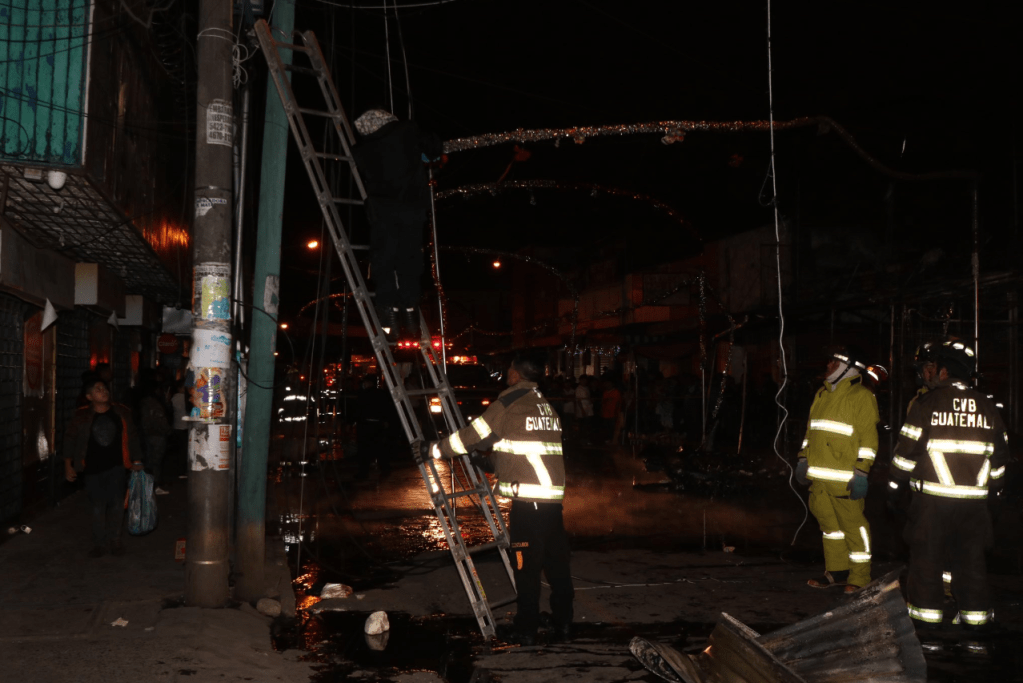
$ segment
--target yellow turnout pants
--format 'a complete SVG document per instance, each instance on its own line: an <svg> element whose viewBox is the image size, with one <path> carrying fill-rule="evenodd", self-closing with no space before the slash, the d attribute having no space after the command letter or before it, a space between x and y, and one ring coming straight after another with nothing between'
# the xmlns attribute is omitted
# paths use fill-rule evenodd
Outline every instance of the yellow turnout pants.
<svg viewBox="0 0 1023 683"><path fill-rule="evenodd" d="M809 508L817 520L823 535L823 547L826 568L828 572L849 571L848 584L861 587L870 583L871 549L869 525L863 513L866 499L854 501L849 499L847 491L844 495L837 495L830 491L826 482L814 481L810 488Z"/></svg>

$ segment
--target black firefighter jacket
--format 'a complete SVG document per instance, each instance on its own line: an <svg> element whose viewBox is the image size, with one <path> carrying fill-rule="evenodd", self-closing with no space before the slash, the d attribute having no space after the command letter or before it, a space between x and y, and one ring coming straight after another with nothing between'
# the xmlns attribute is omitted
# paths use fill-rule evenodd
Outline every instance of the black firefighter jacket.
<svg viewBox="0 0 1023 683"><path fill-rule="evenodd" d="M895 480L911 479L911 489L929 495L954 499L985 499L988 495L988 487L999 488L1003 483L1008 452L1005 426L992 400L958 380L920 395L914 403L902 428L892 461L891 477Z"/></svg>
<svg viewBox="0 0 1023 683"><path fill-rule="evenodd" d="M536 383L523 381L502 392L483 414L468 425L434 445L441 457L452 458L471 452L492 449L491 457L499 480L497 491L499 495L516 500L535 502L559 502L564 498L565 476L560 418L537 388Z"/></svg>

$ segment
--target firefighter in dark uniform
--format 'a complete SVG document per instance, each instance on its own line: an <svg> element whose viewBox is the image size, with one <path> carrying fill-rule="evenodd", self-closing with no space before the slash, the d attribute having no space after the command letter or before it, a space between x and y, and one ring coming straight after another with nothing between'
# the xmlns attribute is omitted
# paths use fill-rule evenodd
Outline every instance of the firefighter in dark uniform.
<svg viewBox="0 0 1023 683"><path fill-rule="evenodd" d="M921 397L935 387L937 382L936 350L941 347L939 343L928 341L917 347L914 354L913 365L915 372L918 389L907 405L907 417L915 402Z"/></svg>
<svg viewBox="0 0 1023 683"><path fill-rule="evenodd" d="M497 494L512 500L509 523L518 598L512 640L525 645L535 644L540 618L541 571L545 574L551 589L550 603L556 635L569 637L573 616L574 589L570 572L568 541L563 524L562 505L565 488L565 475L560 418L536 385L543 367L530 359L518 355L512 362L507 375L508 386L480 417L445 439L430 444L429 451L433 458L453 458L475 451L491 450L490 463L498 478Z"/></svg>
<svg viewBox="0 0 1023 683"><path fill-rule="evenodd" d="M371 256L372 278L375 284L375 302L382 327L390 342L397 338L399 317L407 335L416 339L420 336L419 326L420 278L423 271L423 232L430 203L428 180L422 161L441 157L442 145L437 135L422 132L413 121L400 121L387 110L371 109L358 117L353 124L361 137L352 150L367 193L365 207L371 230Z"/></svg>
<svg viewBox="0 0 1023 683"><path fill-rule="evenodd" d="M1003 486L1008 451L1005 427L992 400L966 384L976 367L973 349L959 341L944 342L936 353L938 385L915 402L901 432L892 460L890 494L896 498L907 483L913 494L905 536L911 551L907 588L909 613L919 627L940 626L944 617L943 565L951 561L953 592L958 604L958 613L952 622L979 629L990 620L985 551L993 544L993 531L986 499Z"/></svg>

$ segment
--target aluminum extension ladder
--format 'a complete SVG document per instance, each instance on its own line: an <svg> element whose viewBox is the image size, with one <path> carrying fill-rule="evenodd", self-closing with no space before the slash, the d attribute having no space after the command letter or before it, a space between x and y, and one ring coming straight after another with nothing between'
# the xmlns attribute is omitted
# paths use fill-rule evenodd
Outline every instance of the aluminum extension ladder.
<svg viewBox="0 0 1023 683"><path fill-rule="evenodd" d="M383 376L416 460L481 631L486 638L496 635L493 610L516 600L514 575L507 552L510 543L507 529L487 479L471 462L468 455L452 460L449 491L434 460L419 453L424 437L412 404L412 397L440 397L447 430L453 432L466 424L437 354L433 348L425 319L421 316L421 356L431 388L406 390L398 373L391 349L383 333L348 235L340 219L338 204L363 205L366 192L351 152L355 139L315 35L311 32L294 31L291 43L275 40L265 19L255 24L255 33L269 67L269 73L277 89L295 141L307 171ZM511 598L489 603L471 555L496 548L504 564L512 589ZM467 546L454 511L460 498L467 498L479 508L486 519L493 540L478 546ZM333 196L324 169L325 162L347 163L360 195L358 199ZM304 117L332 121L342 154L316 151ZM323 101L318 108L299 107L288 72L316 78ZM281 52L304 57L303 64L295 65L285 60ZM304 94L314 88L300 89Z"/></svg>

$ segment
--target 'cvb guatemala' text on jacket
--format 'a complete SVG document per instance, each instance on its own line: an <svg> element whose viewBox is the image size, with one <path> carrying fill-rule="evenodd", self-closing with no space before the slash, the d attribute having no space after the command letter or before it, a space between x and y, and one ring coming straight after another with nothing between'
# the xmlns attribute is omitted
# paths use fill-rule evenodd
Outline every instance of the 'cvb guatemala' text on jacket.
<svg viewBox="0 0 1023 683"><path fill-rule="evenodd" d="M560 418L537 388L536 383L523 381L502 392L483 414L458 431L438 443L442 457L453 458L470 452L492 450L491 456L499 481L497 493L504 497L532 502L559 502L564 498L565 476Z"/></svg>
<svg viewBox="0 0 1023 683"><path fill-rule="evenodd" d="M928 391L915 402L902 428L892 461L891 475L893 480L911 479L911 488L925 494L954 499L987 499L989 486L998 487L1004 482L1005 466L1008 457L1007 432L993 400L961 382L953 381L947 385Z"/></svg>

